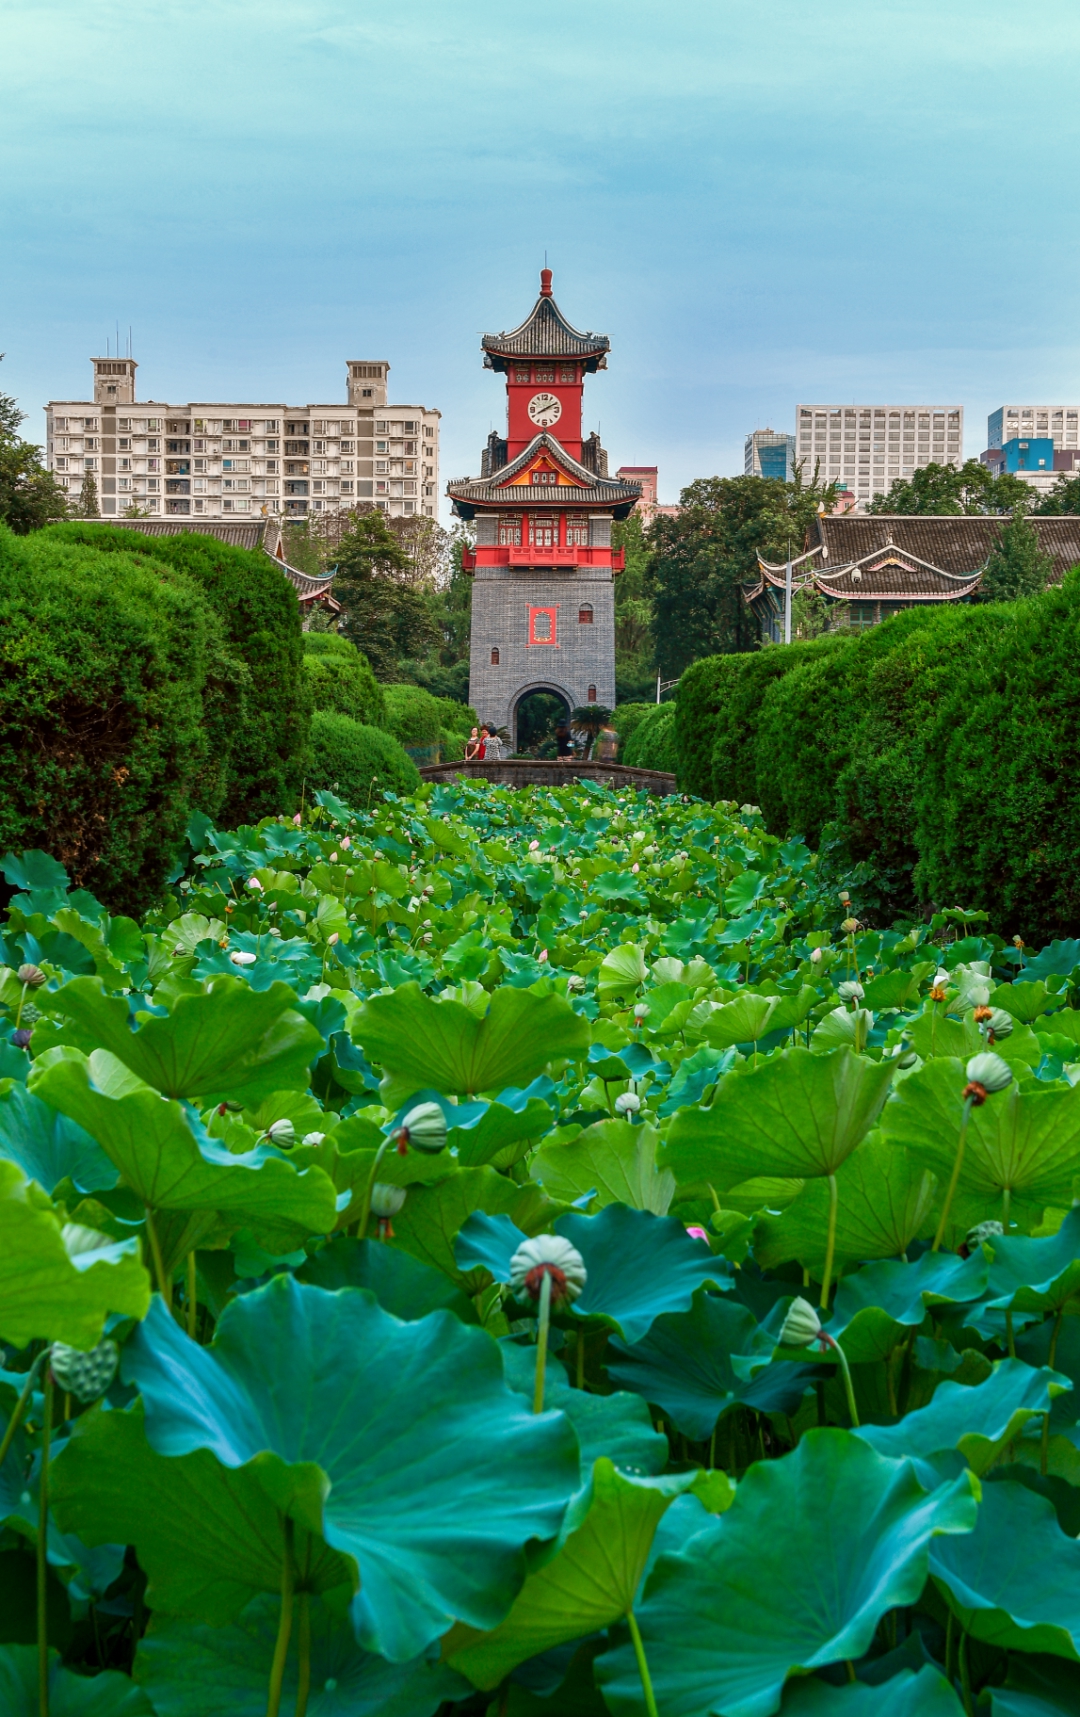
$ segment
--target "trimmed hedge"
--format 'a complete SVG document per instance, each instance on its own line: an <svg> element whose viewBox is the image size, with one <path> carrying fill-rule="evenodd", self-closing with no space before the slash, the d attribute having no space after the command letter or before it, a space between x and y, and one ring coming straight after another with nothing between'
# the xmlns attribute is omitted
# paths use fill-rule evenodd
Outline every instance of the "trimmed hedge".
<svg viewBox="0 0 1080 1717"><path fill-rule="evenodd" d="M64 863L75 883L92 891L113 909L141 913L161 889L194 807L219 815L228 790L228 735L239 716L241 667L228 657L220 623L193 579L140 553L128 555L45 530L18 539L0 525L0 841L3 849L42 848Z"/></svg>
<svg viewBox="0 0 1080 1717"><path fill-rule="evenodd" d="M676 773L677 769L677 756L675 739L676 705L671 702L653 706L649 714L636 727L622 754L621 761L627 765Z"/></svg>
<svg viewBox="0 0 1080 1717"><path fill-rule="evenodd" d="M445 734L456 734L467 738L474 726L479 726L479 719L475 710L470 706L455 699L441 696L435 698L440 714L441 731Z"/></svg>
<svg viewBox="0 0 1080 1717"><path fill-rule="evenodd" d="M1080 756L1080 568L1060 586L1023 602L915 609L861 633L693 664L680 685L678 732L683 787L699 791L708 734L713 733L712 772L706 795L760 803L768 826L776 834L800 833L821 848L838 881L853 876L858 911L882 921L956 904L987 909L998 932L1035 941L1076 934L1080 920L1080 796L1074 791Z"/></svg>
<svg viewBox="0 0 1080 1717"><path fill-rule="evenodd" d="M612 723L618 735L618 762L625 762L625 750L641 722L653 713L657 707L654 701L630 702L615 706L612 716Z"/></svg>
<svg viewBox="0 0 1080 1717"><path fill-rule="evenodd" d="M176 569L195 581L220 619L229 653L244 668L233 671L244 701L228 735L228 787L218 818L227 827L286 811L298 800L307 757L310 710L308 683L302 667L301 613L294 589L272 558L261 550L245 551L196 532L161 537L94 522L69 522L36 533L43 544L84 544L101 552L141 558Z"/></svg>
<svg viewBox="0 0 1080 1717"><path fill-rule="evenodd" d="M347 716L333 711L316 710L311 723L312 765L308 783L312 789L332 791L355 809L365 809L374 794L387 790L400 794L414 793L421 785L418 771L401 746L383 730L354 721Z"/></svg>
<svg viewBox="0 0 1080 1717"><path fill-rule="evenodd" d="M442 727L446 725L440 707L444 700L437 699L424 689L411 684L385 684L383 688L386 709L385 724L387 729L402 746L418 748L438 744Z"/></svg>
<svg viewBox="0 0 1080 1717"><path fill-rule="evenodd" d="M365 656L346 638L330 633L304 634L303 645L303 667L313 708L334 711L371 726L385 726L386 717L384 689L376 679Z"/></svg>

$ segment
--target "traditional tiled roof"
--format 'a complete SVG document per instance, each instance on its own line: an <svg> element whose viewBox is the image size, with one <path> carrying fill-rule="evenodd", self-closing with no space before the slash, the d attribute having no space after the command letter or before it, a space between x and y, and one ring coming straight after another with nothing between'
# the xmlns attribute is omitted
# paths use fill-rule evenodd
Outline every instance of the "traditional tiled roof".
<svg viewBox="0 0 1080 1717"><path fill-rule="evenodd" d="M819 549L821 570L861 561L888 545L930 567L968 579L983 569L1007 517L986 515L940 516L871 515L853 513L818 517L811 526L806 547ZM1031 520L1042 551L1052 558L1051 582L1059 582L1069 568L1080 563L1080 516L1033 516Z"/></svg>
<svg viewBox="0 0 1080 1717"><path fill-rule="evenodd" d="M625 517L641 495L641 485L598 475L571 457L561 443L545 432L540 432L523 451L489 477L459 479L449 482L446 491L460 517L471 518L477 508L516 508L557 505L579 507L596 507L612 510L616 517ZM569 476L575 479L573 486L560 485L542 489L513 483L513 479L540 454L545 453Z"/></svg>
<svg viewBox="0 0 1080 1717"><path fill-rule="evenodd" d="M252 549L263 546L267 532L268 520L261 518L247 521L221 522L182 517L159 520L119 518L103 521L111 526L133 530L147 536L158 537L189 533L211 536L220 541L245 549ZM280 534L276 523L272 528L275 533Z"/></svg>
<svg viewBox="0 0 1080 1717"><path fill-rule="evenodd" d="M565 318L551 296L550 270L543 270L540 295L526 320L510 332L483 335L481 342L489 367L503 368L501 360L522 357L570 358L587 360L592 368L610 350L610 342L607 336L576 330Z"/></svg>

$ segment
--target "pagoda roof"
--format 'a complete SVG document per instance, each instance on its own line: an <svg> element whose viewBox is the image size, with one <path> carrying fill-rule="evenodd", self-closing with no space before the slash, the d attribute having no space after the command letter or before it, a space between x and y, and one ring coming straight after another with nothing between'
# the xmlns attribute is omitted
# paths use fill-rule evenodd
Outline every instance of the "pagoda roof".
<svg viewBox="0 0 1080 1717"><path fill-rule="evenodd" d="M598 475L571 456L559 441L546 432L539 432L521 453L489 477L460 479L449 482L446 491L460 517L471 518L477 510L561 505L612 510L616 517L626 517L641 495L641 485ZM515 483L514 479L541 455L545 454L571 479L571 483L543 488Z"/></svg>
<svg viewBox="0 0 1080 1717"><path fill-rule="evenodd" d="M608 336L576 330L565 318L551 295L551 271L545 268L542 272L540 294L529 315L519 326L508 332L482 335L481 343L488 367L502 368L505 360L524 357L584 359L591 368L599 367L610 348Z"/></svg>
<svg viewBox="0 0 1080 1717"><path fill-rule="evenodd" d="M815 517L806 542L818 550L822 566L865 562L874 552L892 548L907 557L967 581L981 571L1009 519L1007 515L903 515L850 513ZM1050 583L1058 583L1072 566L1080 562L1080 515L1031 515L1029 521L1035 530L1040 550L1051 557Z"/></svg>

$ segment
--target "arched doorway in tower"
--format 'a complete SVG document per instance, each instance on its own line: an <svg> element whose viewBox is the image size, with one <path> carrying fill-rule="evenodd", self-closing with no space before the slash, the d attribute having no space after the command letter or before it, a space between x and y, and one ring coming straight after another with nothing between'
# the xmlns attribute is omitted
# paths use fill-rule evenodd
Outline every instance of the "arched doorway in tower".
<svg viewBox="0 0 1080 1717"><path fill-rule="evenodd" d="M568 726L571 707L568 696L552 687L540 686L525 691L518 700L513 716L516 753L540 757L555 757L558 750L557 727Z"/></svg>

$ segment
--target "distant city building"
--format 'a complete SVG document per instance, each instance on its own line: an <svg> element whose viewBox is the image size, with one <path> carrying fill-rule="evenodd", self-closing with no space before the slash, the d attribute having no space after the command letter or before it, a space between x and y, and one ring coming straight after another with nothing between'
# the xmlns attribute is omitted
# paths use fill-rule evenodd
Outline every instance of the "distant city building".
<svg viewBox="0 0 1080 1717"><path fill-rule="evenodd" d="M623 482L641 485L641 497L632 510L640 515L647 524L658 514L673 517L678 516L679 506L661 504L658 500L658 466L620 466L615 476Z"/></svg>
<svg viewBox="0 0 1080 1717"><path fill-rule="evenodd" d="M854 493L859 508L886 492L897 479L910 478L915 470L930 463L959 466L963 458L963 408L959 406L897 405L798 405L796 459L806 483L817 475L821 482L835 482Z"/></svg>
<svg viewBox="0 0 1080 1717"><path fill-rule="evenodd" d="M350 361L347 365L347 403L292 405L282 402L136 402L134 359L94 359L94 399L51 401L47 407L46 458L59 484L76 500L87 472L94 477L102 516L120 516L133 507L150 516L228 519L244 515L300 518L372 502L393 517L436 514L441 413L425 406L387 404L387 361Z"/></svg>
<svg viewBox="0 0 1080 1717"><path fill-rule="evenodd" d="M1080 406L1006 406L988 415L987 449L980 458L994 476L1008 473L1016 475L1042 495L1054 486L1060 474L1080 469Z"/></svg>
<svg viewBox="0 0 1080 1717"><path fill-rule="evenodd" d="M744 474L776 479L787 482L793 480L795 472L796 440L794 435L776 432L767 428L750 433L745 439L744 460Z"/></svg>

